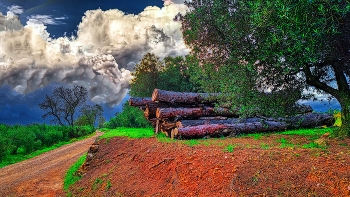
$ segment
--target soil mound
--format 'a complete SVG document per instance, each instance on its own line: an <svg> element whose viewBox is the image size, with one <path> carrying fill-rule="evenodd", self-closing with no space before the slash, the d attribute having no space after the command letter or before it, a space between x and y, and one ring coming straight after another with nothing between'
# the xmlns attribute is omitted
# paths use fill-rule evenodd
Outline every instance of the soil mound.
<svg viewBox="0 0 350 197"><path fill-rule="evenodd" d="M340 140L327 139L329 147L324 149L316 148L303 148L297 145L311 142L306 137L280 136L269 135L256 140L252 138L211 139L200 141L199 145L190 146L183 143L183 141L161 142L155 138L144 139L113 138L108 140L104 139L99 141L99 148L85 170L83 178L70 188L70 192L75 196L221 196L332 196L350 196L350 139ZM281 143L282 138L290 144Z"/></svg>

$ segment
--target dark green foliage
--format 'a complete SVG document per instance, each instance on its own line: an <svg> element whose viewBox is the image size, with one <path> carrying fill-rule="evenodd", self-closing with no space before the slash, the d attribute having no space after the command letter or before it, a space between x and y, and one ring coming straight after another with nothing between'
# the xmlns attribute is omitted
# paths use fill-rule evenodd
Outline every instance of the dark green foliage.
<svg viewBox="0 0 350 197"><path fill-rule="evenodd" d="M88 105L84 105L80 110L81 114L74 124L76 126L90 126L92 130L93 128L94 130L96 123L96 121L99 121L103 119L103 109L101 105L96 104L92 106Z"/></svg>
<svg viewBox="0 0 350 197"><path fill-rule="evenodd" d="M33 124L25 126L16 125L12 126L8 126L0 123L0 160L10 154L27 154L32 152L38 150L51 146L59 142L69 141L71 138L69 137L71 132L72 132L72 128L67 126L53 126L42 124ZM83 127L74 127L74 136L78 137L83 136L90 134L94 131L88 126Z"/></svg>
<svg viewBox="0 0 350 197"><path fill-rule="evenodd" d="M192 77L196 72L193 68L198 66L198 60L191 56L186 56L185 58L180 56L174 57L168 57L164 58L164 68L159 74L159 79L157 84L157 88L164 90L180 92L198 92L200 89L200 85L196 83Z"/></svg>
<svg viewBox="0 0 350 197"><path fill-rule="evenodd" d="M159 78L159 73L163 68L162 62L159 61L159 57L152 53L147 53L143 58L140 63L136 65L135 72L132 73L133 79L130 85L131 85L131 89L129 93L131 96L142 97L149 97L151 96L153 91L157 86L157 85Z"/></svg>
<svg viewBox="0 0 350 197"><path fill-rule="evenodd" d="M197 72L191 68L198 66L198 60L192 56L180 57L166 57L162 62L155 54L149 53L144 56L144 57L139 64L136 65L135 72L131 74L135 77L134 78L131 83L131 89L129 95L137 97L151 97L152 93L155 88L171 91L188 92L195 92L199 91L200 85L191 76Z"/></svg>
<svg viewBox="0 0 350 197"><path fill-rule="evenodd" d="M121 127L144 128L152 126L150 124L144 116L144 115L143 111L136 107L129 106L129 102L125 102L123 105L123 110L121 113L117 113L115 117L111 118L110 121L105 123L105 127L113 129L113 128L120 127Z"/></svg>
<svg viewBox="0 0 350 197"><path fill-rule="evenodd" d="M224 93L222 104L230 104L233 109L240 109L248 114L261 113L266 114L278 112L287 112L288 108L283 107L291 104L302 97L301 92L305 89L312 87L319 91L330 94L340 102L342 109L342 128L338 135L349 135L350 131L350 36L350 2L334 0L326 1L317 1L303 0L299 1L279 0L231 1L214 0L210 1L194 0L187 4L191 11L182 18L182 27L185 43L191 48L193 53L202 63L196 68L201 75L197 78L206 91L219 91ZM276 100L279 95L287 95L282 99ZM265 105L273 102L268 108ZM271 92L268 94L262 94L262 92ZM270 95L276 95L272 100ZM314 95L303 95L309 97Z"/></svg>

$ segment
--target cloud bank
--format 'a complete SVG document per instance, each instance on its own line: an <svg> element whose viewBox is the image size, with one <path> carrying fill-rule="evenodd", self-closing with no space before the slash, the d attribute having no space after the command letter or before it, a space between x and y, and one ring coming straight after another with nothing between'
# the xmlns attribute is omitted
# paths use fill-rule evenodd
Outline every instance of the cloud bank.
<svg viewBox="0 0 350 197"><path fill-rule="evenodd" d="M189 51L184 44L180 29L181 23L172 20L176 14L186 12L186 7L182 4L170 3L162 8L154 7L146 7L144 11L137 15L128 15L116 9L104 11L100 10L88 10L79 25L76 37L61 37L53 39L46 30L45 24L55 23L48 18L38 15L30 17L26 25L22 26L15 13L19 13L20 7L11 8L14 14L0 15L0 86L8 85L21 94L25 94L46 86L54 82L70 85L82 85L89 89L92 101L96 103L106 103L111 106L118 104L125 96L129 87L129 82L132 78L131 73L135 64L139 62L147 52L152 52L163 58L169 55L186 55Z"/></svg>

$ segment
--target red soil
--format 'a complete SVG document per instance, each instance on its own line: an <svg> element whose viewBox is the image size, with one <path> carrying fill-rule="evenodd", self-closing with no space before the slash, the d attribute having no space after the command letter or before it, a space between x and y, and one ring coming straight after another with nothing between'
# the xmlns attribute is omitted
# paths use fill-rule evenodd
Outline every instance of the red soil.
<svg viewBox="0 0 350 197"><path fill-rule="evenodd" d="M200 145L191 146L185 145L182 140L169 143L161 142L154 138L146 139L113 138L109 140L101 140L99 148L81 180L71 187L70 191L75 196L201 196L309 196L350 196L350 139L340 140L328 139L329 148L325 149L316 148L312 149L301 148L301 144L312 142L306 137L302 137L275 135L269 135L257 140L249 138L212 139L201 141ZM276 140L283 138L298 146L281 148L281 143ZM229 152L225 149L229 145L235 145L233 152Z"/></svg>

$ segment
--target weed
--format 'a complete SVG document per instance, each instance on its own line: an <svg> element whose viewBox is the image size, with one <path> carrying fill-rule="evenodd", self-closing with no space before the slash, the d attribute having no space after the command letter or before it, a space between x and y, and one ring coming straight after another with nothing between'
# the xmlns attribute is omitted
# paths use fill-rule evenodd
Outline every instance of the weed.
<svg viewBox="0 0 350 197"><path fill-rule="evenodd" d="M96 178L94 182L92 187L94 191L95 190L99 187L98 186L104 181L102 179L98 178Z"/></svg>
<svg viewBox="0 0 350 197"><path fill-rule="evenodd" d="M111 188L111 184L110 180L107 180L106 191L107 191Z"/></svg>
<svg viewBox="0 0 350 197"><path fill-rule="evenodd" d="M314 148L318 148L325 149L328 147L326 146L320 146L319 144L312 142L310 142L310 143L302 145L303 148L312 148L310 149Z"/></svg>
<svg viewBox="0 0 350 197"><path fill-rule="evenodd" d="M168 143L172 142L173 140L165 135L164 133L158 133L160 134L156 134L158 135L156 136L158 141Z"/></svg>
<svg viewBox="0 0 350 197"><path fill-rule="evenodd" d="M199 143L199 141L197 140L192 139L187 141L186 140L185 144L192 147L193 146L200 144Z"/></svg>
<svg viewBox="0 0 350 197"><path fill-rule="evenodd" d="M269 149L270 149L270 145L269 144L261 143L260 146L261 148L266 150Z"/></svg>
<svg viewBox="0 0 350 197"><path fill-rule="evenodd" d="M282 144L279 146L282 148L290 147L294 147L294 144L290 142L291 141L284 139L286 138L281 138L277 140L276 141Z"/></svg>
<svg viewBox="0 0 350 197"><path fill-rule="evenodd" d="M234 150L235 146L233 145L229 145L225 147L224 152L228 152L232 153Z"/></svg>
<svg viewBox="0 0 350 197"><path fill-rule="evenodd" d="M348 146L348 144L346 143L340 143L337 145L344 146Z"/></svg>

